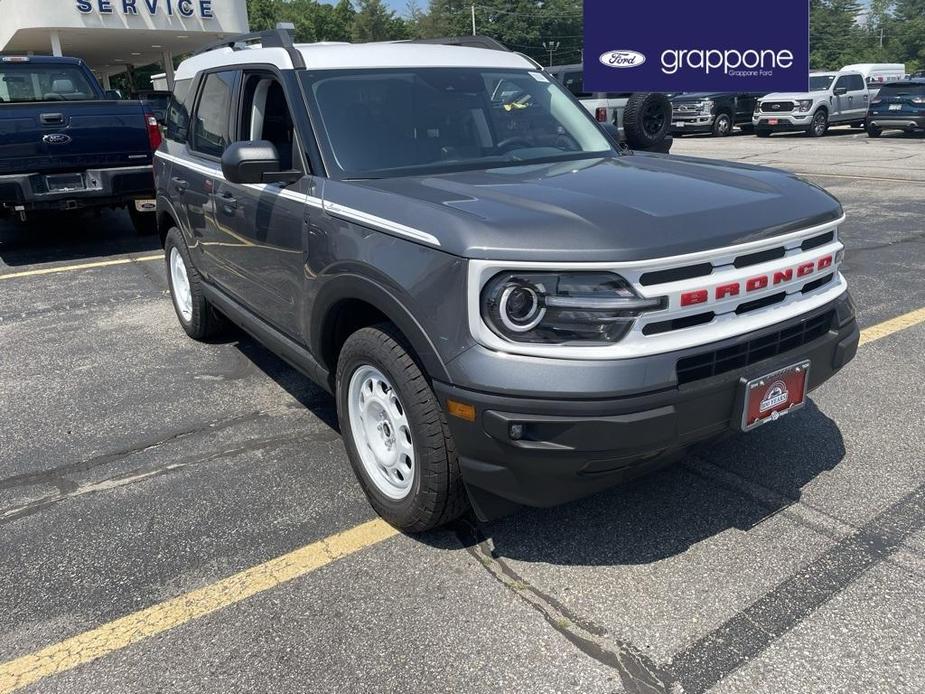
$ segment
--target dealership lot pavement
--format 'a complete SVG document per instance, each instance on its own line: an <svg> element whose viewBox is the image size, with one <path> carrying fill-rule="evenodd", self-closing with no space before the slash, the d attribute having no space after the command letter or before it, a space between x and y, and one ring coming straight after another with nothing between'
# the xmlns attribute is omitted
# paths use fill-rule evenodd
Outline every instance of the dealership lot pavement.
<svg viewBox="0 0 925 694"><path fill-rule="evenodd" d="M529 510L481 527L468 522L420 537L399 536L375 520L349 470L330 398L261 347L240 334L210 345L188 341L172 313L156 241L134 236L126 217L114 213L79 221L41 220L24 229L0 224L0 526L0 693L24 684L29 692L420 691L650 692L922 691L925 686L925 434L925 195L925 149L922 138L887 137L873 142L846 129L818 141L794 136L681 139L673 152L771 164L799 172L838 195L846 209L846 267L866 340L853 364L816 392L803 413L691 455L676 467L586 500L551 510Z"/></svg>

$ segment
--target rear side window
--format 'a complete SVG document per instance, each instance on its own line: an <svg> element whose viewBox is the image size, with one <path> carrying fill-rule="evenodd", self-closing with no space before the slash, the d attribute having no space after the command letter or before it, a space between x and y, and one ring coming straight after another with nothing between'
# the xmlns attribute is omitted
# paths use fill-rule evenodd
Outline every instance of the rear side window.
<svg viewBox="0 0 925 694"><path fill-rule="evenodd" d="M925 84L919 84L911 83L909 84L895 83L884 85L879 92L880 98L887 97L925 97Z"/></svg>
<svg viewBox="0 0 925 694"><path fill-rule="evenodd" d="M187 105L190 90L191 80L187 79L175 82L173 93L167 108L166 119L166 138L176 142L183 143L187 141L189 122L189 113Z"/></svg>
<svg viewBox="0 0 925 694"><path fill-rule="evenodd" d="M72 65L60 65L29 63L2 63L0 67L0 102L9 102L14 103L93 100L99 98L82 69Z"/></svg>
<svg viewBox="0 0 925 694"><path fill-rule="evenodd" d="M220 157L231 140L229 119L232 111L232 99L237 75L237 71L221 71L206 75L193 122L192 149L209 156Z"/></svg>
<svg viewBox="0 0 925 694"><path fill-rule="evenodd" d="M583 84L583 74L581 71L565 72L562 81L564 86L574 95L579 98L588 97L593 95L589 92L584 91Z"/></svg>
<svg viewBox="0 0 925 694"><path fill-rule="evenodd" d="M862 90L866 89L864 80L861 75L848 75L848 89L852 91Z"/></svg>

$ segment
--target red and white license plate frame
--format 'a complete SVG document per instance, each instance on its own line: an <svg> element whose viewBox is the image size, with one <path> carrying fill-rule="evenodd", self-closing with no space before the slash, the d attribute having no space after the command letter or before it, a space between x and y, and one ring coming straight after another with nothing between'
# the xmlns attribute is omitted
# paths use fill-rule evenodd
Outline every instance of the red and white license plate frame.
<svg viewBox="0 0 925 694"><path fill-rule="evenodd" d="M776 421L782 416L793 412L803 407L806 403L809 380L810 360L804 360L799 362L746 382L743 387L741 430L749 431L769 422Z"/></svg>
<svg viewBox="0 0 925 694"><path fill-rule="evenodd" d="M779 124L779 119L775 118L769 118L767 122L768 122L768 125L773 126L775 126Z"/></svg>

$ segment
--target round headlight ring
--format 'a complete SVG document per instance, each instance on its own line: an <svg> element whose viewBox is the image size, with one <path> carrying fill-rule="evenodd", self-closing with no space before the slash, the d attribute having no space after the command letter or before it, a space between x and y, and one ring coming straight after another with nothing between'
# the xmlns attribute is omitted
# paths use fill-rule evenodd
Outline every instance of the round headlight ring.
<svg viewBox="0 0 925 694"><path fill-rule="evenodd" d="M541 300L536 288L529 285L517 283L509 283L501 292L498 305L498 316L506 329L516 333L523 333L534 329L543 319L547 309L541 304ZM510 304L521 305L523 301L527 302L527 311L520 316L511 316L509 310L514 308Z"/></svg>

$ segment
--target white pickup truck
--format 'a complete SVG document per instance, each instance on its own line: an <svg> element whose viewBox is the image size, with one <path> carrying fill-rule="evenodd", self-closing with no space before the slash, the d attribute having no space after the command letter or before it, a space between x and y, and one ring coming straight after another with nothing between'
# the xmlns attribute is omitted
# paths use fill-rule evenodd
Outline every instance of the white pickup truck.
<svg viewBox="0 0 925 694"><path fill-rule="evenodd" d="M771 93L758 100L752 120L755 134L760 137L770 136L774 132L801 131L812 137L822 137L831 125L848 124L859 128L863 127L870 100L870 94L863 75L855 71L811 73L810 78L810 91L801 93Z"/></svg>

